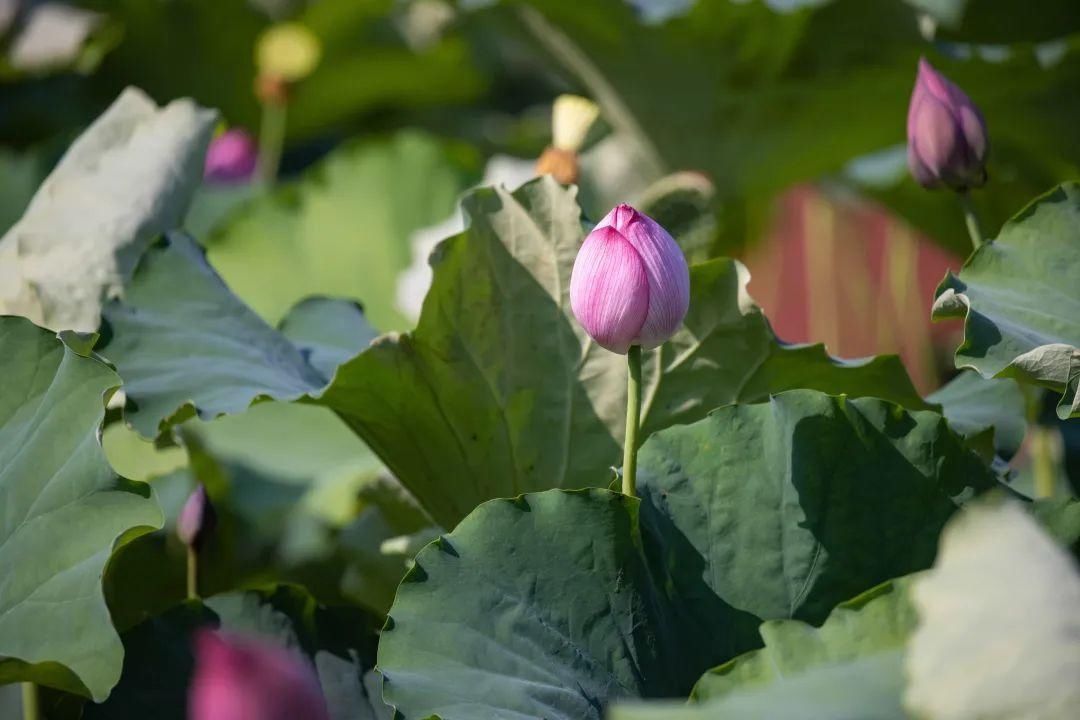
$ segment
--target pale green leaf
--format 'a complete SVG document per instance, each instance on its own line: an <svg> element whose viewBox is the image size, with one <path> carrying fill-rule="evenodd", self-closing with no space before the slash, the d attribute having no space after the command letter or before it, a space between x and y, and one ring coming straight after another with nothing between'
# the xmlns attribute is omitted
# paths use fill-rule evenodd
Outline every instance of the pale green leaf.
<svg viewBox="0 0 1080 720"><path fill-rule="evenodd" d="M908 598L909 578L904 578L886 583L836 607L819 628L794 620L777 620L764 622L759 628L765 647L738 657L705 673L695 686L692 699L704 702L748 691L784 693L783 685L829 667L844 664L855 666L891 656L898 660L915 625L915 615ZM898 691L902 674L898 661L895 666ZM900 704L900 692L890 699L898 712Z"/></svg>
<svg viewBox="0 0 1080 720"><path fill-rule="evenodd" d="M1080 704L1080 576L1075 561L1040 530L1036 522L1015 502L972 507L945 530L936 566L913 586L912 599L920 620L912 637L905 665L909 681L904 703L917 716L945 720L1066 720L1073 717Z"/></svg>
<svg viewBox="0 0 1080 720"><path fill-rule="evenodd" d="M102 700L119 678L123 650L107 609L100 578L116 544L162 525L162 517L148 486L121 480L110 469L98 439L107 399L120 382L115 372L97 358L86 354L83 342L66 345L52 333L22 318L0 317L0 560L0 682L26 680Z"/></svg>
<svg viewBox="0 0 1080 720"><path fill-rule="evenodd" d="M102 300L119 293L143 250L159 234L180 225L192 195L201 180L204 156L216 115L184 99L160 109L142 92L130 87L78 138L40 188L21 219L0 240L0 311L26 315L36 322L56 329L97 330Z"/></svg>
<svg viewBox="0 0 1080 720"><path fill-rule="evenodd" d="M964 340L955 353L956 366L973 368L986 377L1010 377L1019 381L1037 384L1064 395L1057 409L1061 418L1080 416L1080 212L1080 183L1066 183L1037 199L1004 226L996 239L975 251L957 275L950 272L937 289L933 313L935 319L957 317L964 318Z"/></svg>
<svg viewBox="0 0 1080 720"><path fill-rule="evenodd" d="M228 217L205 241L210 262L239 297L270 322L278 322L295 303L311 295L325 295L361 300L373 325L382 330L405 330L411 326L394 305L398 275L411 264L411 234L448 216L472 178L470 151L454 149L422 133L404 132L386 141L354 143L339 149L304 174L301 179L253 201Z"/></svg>

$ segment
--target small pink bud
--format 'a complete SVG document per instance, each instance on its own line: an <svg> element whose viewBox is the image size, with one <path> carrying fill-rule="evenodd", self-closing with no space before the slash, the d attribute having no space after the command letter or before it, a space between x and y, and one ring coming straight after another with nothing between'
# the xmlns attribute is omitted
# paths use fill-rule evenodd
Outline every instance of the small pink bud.
<svg viewBox="0 0 1080 720"><path fill-rule="evenodd" d="M985 163L988 150L988 141L985 123L980 111L962 90L934 69L925 59L921 57L916 81L909 107L907 124L909 168L916 181L924 187L933 188L944 185L958 192L984 185L987 178Z"/></svg>
<svg viewBox="0 0 1080 720"><path fill-rule="evenodd" d="M204 486L200 484L189 496L180 513L177 523L177 534L183 543L198 550L215 528L216 524L216 513L213 506L208 497Z"/></svg>
<svg viewBox="0 0 1080 720"><path fill-rule="evenodd" d="M658 346L670 338L682 322L689 306L689 272L683 253L670 235L652 219L626 204L621 204L612 210L586 238L576 258L570 281L570 300L573 313L589 335L601 346L613 352L625 354L631 346L638 345L647 350Z"/></svg>
<svg viewBox="0 0 1080 720"><path fill-rule="evenodd" d="M244 638L204 629L197 632L194 639L195 666L188 692L188 720L329 720L329 715L319 682L310 663L296 653L259 640Z"/></svg>
<svg viewBox="0 0 1080 720"><path fill-rule="evenodd" d="M243 129L231 129L213 138L207 152L204 171L204 179L212 182L225 183L236 183L248 181L255 172L257 161L257 147L253 138Z"/></svg>

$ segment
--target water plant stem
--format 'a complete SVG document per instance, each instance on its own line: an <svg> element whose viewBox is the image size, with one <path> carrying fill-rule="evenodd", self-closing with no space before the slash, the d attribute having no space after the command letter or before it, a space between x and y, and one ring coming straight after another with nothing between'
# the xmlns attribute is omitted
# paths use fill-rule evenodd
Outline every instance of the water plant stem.
<svg viewBox="0 0 1080 720"><path fill-rule="evenodd" d="M641 375L642 353L641 345L630 346L627 356L628 368L627 406L622 481L622 491L625 496L636 496L636 462L641 402Z"/></svg>
<svg viewBox="0 0 1080 720"><path fill-rule="evenodd" d="M1053 497L1056 487L1056 471L1053 447L1053 438L1054 428L1036 424L1029 427L1030 439L1030 447L1034 480L1034 494L1037 499L1043 499Z"/></svg>
<svg viewBox="0 0 1080 720"><path fill-rule="evenodd" d="M198 554L194 547L187 546L187 598L191 600L199 599L198 586Z"/></svg>
<svg viewBox="0 0 1080 720"><path fill-rule="evenodd" d="M1058 431L1054 427L1040 424L1039 420L1042 398L1042 394L1037 388L1021 383L1020 385L1025 399L1028 434L1027 439L1035 497L1040 499L1052 497L1055 493L1057 472L1054 454L1054 434Z"/></svg>
<svg viewBox="0 0 1080 720"><path fill-rule="evenodd" d="M957 194L965 219L969 235L972 241L974 249L978 250L985 242L979 218L968 191L964 191Z"/></svg>
<svg viewBox="0 0 1080 720"><path fill-rule="evenodd" d="M285 138L287 114L286 106L283 102L265 101L262 105L262 118L260 127L258 173L260 181L268 185L273 185L277 179Z"/></svg>
<svg viewBox="0 0 1080 720"><path fill-rule="evenodd" d="M22 685L22 714L23 720L41 720L40 703L38 689L35 683L31 682L24 682Z"/></svg>

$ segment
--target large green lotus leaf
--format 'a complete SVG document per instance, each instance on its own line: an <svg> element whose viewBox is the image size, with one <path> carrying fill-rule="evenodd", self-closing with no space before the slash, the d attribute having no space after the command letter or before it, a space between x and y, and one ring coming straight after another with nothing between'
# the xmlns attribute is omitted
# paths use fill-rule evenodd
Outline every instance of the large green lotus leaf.
<svg viewBox="0 0 1080 720"><path fill-rule="evenodd" d="M908 682L904 703L914 716L948 720L975 720L979 718L1062 720L1074 717L1080 704L1080 634L1080 572L1074 559L1052 541L1018 503L980 504L960 515L943 533L940 553L933 569L915 583L910 596L920 619L909 645L905 666Z"/></svg>
<svg viewBox="0 0 1080 720"><path fill-rule="evenodd" d="M714 598L762 619L795 618L818 624L836 604L888 579L930 567L940 530L957 507L957 501L996 484L993 474L936 412L906 412L894 404L872 398L850 399L798 389L775 396L764 404L724 406L699 422L655 433L639 451L642 532L665 540L648 548L657 566L671 573L671 593L682 598L701 631L725 632L731 624L716 608Z"/></svg>
<svg viewBox="0 0 1080 720"><path fill-rule="evenodd" d="M0 666L0 683L26 680L102 700L119 679L123 650L107 608L100 578L115 546L162 524L161 513L147 486L122 480L111 471L98 439L107 399L121 381L111 368L89 354L86 339L72 336L69 345L23 318L0 317L0 504Z"/></svg>
<svg viewBox="0 0 1080 720"><path fill-rule="evenodd" d="M406 719L436 717L446 720L491 720L507 718L602 719L604 705L616 697L671 697L685 695L701 670L685 662L685 653L718 640L678 624L648 572L637 527L637 501L606 490L593 490L530 493L513 500L497 499L481 505L452 532L422 550L400 586L380 642L378 666L384 677L384 698Z"/></svg>
<svg viewBox="0 0 1080 720"><path fill-rule="evenodd" d="M141 258L137 271L138 281L128 284L125 302L112 301L103 309L106 353L114 362L127 387L126 420L146 437L154 437L169 424L195 415L205 419L245 410L259 397L293 400L321 389L327 382L293 343L270 327L226 288L220 279L206 263L200 248L183 234L169 234ZM187 382L161 382L170 377L184 378Z"/></svg>
<svg viewBox="0 0 1080 720"><path fill-rule="evenodd" d="M613 720L707 720L729 718L772 720L903 720L903 649L915 625L915 615L908 598L909 577L884 584L836 607L819 629L796 620L768 621L760 629L765 646L736 658L706 673L696 685L691 698L699 702L681 706L669 703L616 704L609 717Z"/></svg>
<svg viewBox="0 0 1080 720"><path fill-rule="evenodd" d="M376 338L377 334L367 322L362 306L358 303L328 297L317 296L304 299L292 308L279 324L280 332L299 349L306 360L326 378L332 378L337 368L353 357Z"/></svg>
<svg viewBox="0 0 1080 720"><path fill-rule="evenodd" d="M691 269L691 302L683 328L649 357L644 378L642 423L645 434L679 423L693 422L718 406L738 402L756 402L773 393L796 388L811 388L834 394L883 397L913 409L930 409L914 388L899 358L891 355L849 361L829 357L823 345L788 345L776 339L765 317L746 290L751 275L739 261L720 259L696 265Z"/></svg>
<svg viewBox="0 0 1080 720"><path fill-rule="evenodd" d="M908 598L909 578L886 583L836 607L819 629L797 620L777 620L764 622L759 629L765 646L738 657L707 672L697 683L692 694L693 699L704 702L749 691L765 693L783 692L785 683L835 665L859 665L890 657L894 660L896 692L892 699L897 716L900 710L902 675L899 659L917 620Z"/></svg>
<svg viewBox="0 0 1080 720"><path fill-rule="evenodd" d="M574 192L542 177L513 193L493 187L476 191L463 202L471 226L463 233L444 241L433 255L434 279L415 333L384 336L337 370L330 385L322 390L332 359L317 373L294 345L262 323L229 293L187 241L175 237L148 251L123 300L105 308L111 339L102 351L117 364L129 402L129 421L148 437L176 418L175 410L191 400L203 415L237 411L259 396L315 401L339 413L444 527L451 527L482 500L553 487L598 486L619 459L625 409L625 360L592 343L569 312L568 281L584 231ZM647 355L643 423L646 433L699 418L719 404L762 399L772 392L799 387L886 397L910 407L926 407L896 358L880 358L850 363L830 358L820 346L792 347L779 343L745 289L749 278L741 263L718 259L692 269L691 312L671 342ZM369 334L337 324L332 333L358 344ZM350 317L350 310L330 303L334 316Z"/></svg>
<svg viewBox="0 0 1080 720"><path fill-rule="evenodd" d="M475 19L480 26L488 18L526 39L544 63L561 66L600 105L609 124L641 147L633 171L652 179L681 168L704 171L717 185L723 253L760 236L769 218L772 200L795 183L817 180L840 172L851 160L905 143L904 121L920 55L925 54L974 98L986 115L994 145L990 169L992 202L980 203L992 228L1005 219L1038 189L1080 171L1080 142L1071 130L1080 107L1080 48L1071 39L1051 62L1030 44L1013 46L1008 53L936 53L919 28L919 10L894 0L827 0L823 2L695 2L682 14L660 24L641 24L630 2L598 0L585 6L573 0L532 0L486 5ZM952 250L966 252L968 245L962 217L948 193L916 192L912 182L877 195ZM1030 22L1002 22L999 16L986 19L1004 37L1015 27L1017 39L1031 39ZM1076 23L1046 23L1058 38ZM1028 18L1042 13L1025 13L1013 4L1010 12ZM838 109L856 106L861 111L846 114Z"/></svg>
<svg viewBox="0 0 1080 720"><path fill-rule="evenodd" d="M956 366L973 368L986 377L1010 377L1063 393L1057 412L1062 419L1080 416L1080 210L1080 183L1065 183L1034 201L1005 225L996 239L975 251L957 275L950 272L937 289L933 313L935 319L959 317L964 319L964 340L955 353Z"/></svg>
<svg viewBox="0 0 1080 720"><path fill-rule="evenodd" d="M202 602L186 601L124 633L125 661L120 682L106 703L86 705L83 716L86 720L119 720L151 717L166 720L184 720L187 716L187 693L194 662L191 651L192 634L201 628L213 628L248 637L256 637L304 655L316 669L332 718L374 720L389 717L368 676L373 669L376 641L373 619L357 610L328 608L317 603L307 592L296 586L280 585L211 597Z"/></svg>
<svg viewBox="0 0 1080 720"><path fill-rule="evenodd" d="M906 411L877 399L848 400L806 390L784 393L763 404L725 407L693 424L656 432L640 450L640 501L604 491L551 491L481 504L453 532L424 549L399 589L381 643L379 664L386 677L386 699L408 718L599 717L607 703L620 698L682 697L702 672L761 644L757 629L762 620L797 619L818 624L838 602L893 577L925 569L933 562L939 530L956 509L956 499L993 484L993 477L938 414ZM838 621L829 638L857 634Z"/></svg>
<svg viewBox="0 0 1080 720"><path fill-rule="evenodd" d="M973 575L949 570L956 575L950 587L935 577L941 570L891 582L837 608L819 630L793 621L770 622L761 626L767 647L736 659L706 674L695 688L695 695L707 703L683 706L648 704L617 706L611 716L615 720L705 720L729 718L760 718L764 720L891 720L911 717L902 708L904 685L903 649L916 624L909 593L912 582L935 586L931 599L940 624L919 630L929 647L921 661L929 664L925 672L938 701L952 702L952 708L940 716L943 706L919 708L917 717L1068 717L1069 706L1061 716L1053 714L1053 704L1069 691L1068 668L1060 672L1036 650L1036 673L1046 672L1049 680L1048 707L1021 703L1022 709L974 704L971 695L955 693L955 687L978 688L979 697L994 697L999 687L1007 697L1017 697L1017 680L1010 670L1003 671L999 684L978 684L988 654L974 649L962 654L968 661L957 666L956 648L939 645L939 636L999 639L1009 650L998 657L1016 657L1015 646L1037 647L1028 633L1039 624L1031 622L1021 634L986 633L967 617L969 607L984 608L985 586L973 587ZM985 547L964 555L977 564L998 557L1014 555L1022 547L1030 564L1033 552L1051 563L1041 571L1048 580L1053 574L1051 568L1063 559L1018 512L1017 517L995 518L982 524L983 542L998 542L996 549ZM1011 587L1019 567L987 574L983 580L1007 578ZM1000 608L1017 608L1018 599L1011 592L1001 593ZM1061 609L1068 601L1049 597L1040 607ZM1013 537L1016 522L1027 527L1031 537ZM1067 569L1040 590L1044 593L1069 575ZM1002 628L1016 625L1000 616L988 624ZM945 667L964 667L955 677L938 674ZM1058 632L1051 646L1068 633ZM970 594L969 603L959 598L961 594ZM1075 530L1062 540L1075 539ZM1037 694L1026 691L1029 700ZM947 595L935 597L942 589Z"/></svg>
<svg viewBox="0 0 1080 720"><path fill-rule="evenodd" d="M35 195L24 215L0 240L0 312L20 314L54 329L97 330L102 300L119 292L143 250L160 233L178 226L201 179L204 156L216 115L184 99L160 108L142 92L130 87L77 139Z"/></svg>
<svg viewBox="0 0 1080 720"><path fill-rule="evenodd" d="M394 306L398 275L412 263L411 233L449 217L461 192L470 184L477 164L470 150L453 147L417 132L403 132L389 140L354 143L337 150L295 182L253 201L235 213L206 240L210 262L239 297L270 322L278 322L292 305L311 295L341 296L363 301L372 325L383 330L403 330L412 326Z"/></svg>
<svg viewBox="0 0 1080 720"><path fill-rule="evenodd" d="M543 177L513 193L497 188L477 190L462 204L471 224L465 232L444 242L433 255L434 280L415 333L383 339L342 367L319 401L337 410L443 526L451 527L482 500L553 487L598 486L618 459L625 412L625 361L592 343L569 312L568 286L574 258L584 234L574 193ZM697 419L714 406L736 400L755 400L777 390L806 385L889 397L924 407L896 359L873 360L850 367L827 356L819 347L787 349L777 342L762 314L745 292L747 273L734 261L719 261L693 268L691 310L685 324L668 345L648 355L643 423L646 432Z"/></svg>
<svg viewBox="0 0 1080 720"><path fill-rule="evenodd" d="M1025 397L1021 389L1012 379L987 379L972 371L964 371L926 398L928 402L939 404L944 415L953 429L969 438L969 443L977 447L981 445L985 435L989 451L996 451L1009 458L1019 449L1027 430Z"/></svg>
<svg viewBox="0 0 1080 720"><path fill-rule="evenodd" d="M909 720L900 703L903 686L902 652L896 650L890 653L883 653L857 662L826 665L766 687L746 689L703 704L652 703L620 704L613 708L607 720L767 720Z"/></svg>

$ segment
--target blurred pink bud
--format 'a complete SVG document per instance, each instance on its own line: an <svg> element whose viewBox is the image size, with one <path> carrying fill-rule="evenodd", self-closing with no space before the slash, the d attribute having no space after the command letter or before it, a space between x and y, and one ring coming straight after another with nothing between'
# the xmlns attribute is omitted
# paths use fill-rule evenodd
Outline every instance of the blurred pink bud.
<svg viewBox="0 0 1080 720"><path fill-rule="evenodd" d="M909 107L907 124L909 168L915 180L925 188L934 188L943 184L954 190L961 191L982 186L987 178L985 167L988 145L986 126L980 111L962 90L934 69L924 58L920 58L918 74Z"/></svg>
<svg viewBox="0 0 1080 720"><path fill-rule="evenodd" d="M216 526L216 513L213 506L208 497L204 486L200 484L189 496L180 513L177 524L177 534L183 543L198 550Z"/></svg>
<svg viewBox="0 0 1080 720"><path fill-rule="evenodd" d="M589 335L601 346L613 352L625 354L631 346L638 345L647 350L658 346L670 338L682 322L689 306L689 272L683 253L670 235L652 219L626 204L621 204L612 210L586 238L576 258L570 281L570 300L573 313Z"/></svg>
<svg viewBox="0 0 1080 720"><path fill-rule="evenodd" d="M188 720L329 720L329 715L317 676L309 662L294 652L255 639L243 638L203 629L194 638L195 667L188 693Z"/></svg>
<svg viewBox="0 0 1080 720"><path fill-rule="evenodd" d="M243 129L231 129L213 138L207 152L204 171L204 179L213 182L225 183L244 182L250 179L255 171L257 160L257 147L253 138Z"/></svg>

